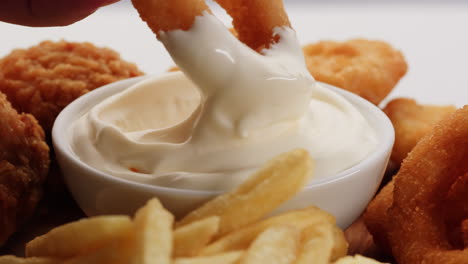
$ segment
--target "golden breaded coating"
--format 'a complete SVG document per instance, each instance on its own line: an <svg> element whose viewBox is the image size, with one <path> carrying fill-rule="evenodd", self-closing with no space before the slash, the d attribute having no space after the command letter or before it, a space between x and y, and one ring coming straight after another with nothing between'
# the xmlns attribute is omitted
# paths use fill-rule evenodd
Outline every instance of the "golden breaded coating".
<svg viewBox="0 0 468 264"><path fill-rule="evenodd" d="M74 43L63 41L56 42L46 41L27 49L18 49L13 51L7 56L0 60L0 91L6 94L13 106L20 112L32 113L48 134L56 117L63 108L78 97L96 88L119 80L142 75L141 71L133 64L123 61L116 52L106 48L99 48L89 43Z"/></svg>
<svg viewBox="0 0 468 264"><path fill-rule="evenodd" d="M391 120L395 128L396 136L395 144L392 155L393 161L399 164L424 136L432 131L437 122L456 111L455 107L449 106L418 105L415 100L404 98L398 98L390 102L384 110ZM367 227L373 236L376 243L380 248L388 253L391 253L388 231L390 224L388 220L389 215L388 210L392 207L394 192L394 180L386 185L368 206L364 215L364 220ZM463 243L460 234L460 223L467 215L468 209L466 201L468 193L467 176L465 175L456 182L445 199L444 204L443 216L446 222L448 231L451 231L447 235L453 244L458 246Z"/></svg>
<svg viewBox="0 0 468 264"><path fill-rule="evenodd" d="M336 86L357 94L362 97L377 105L387 96L398 82L405 74L407 70L407 65L403 55L388 44L381 41L374 41L362 39L355 39L344 42L324 41L314 44L305 45L303 49L307 65L310 72L316 80Z"/></svg>
<svg viewBox="0 0 468 264"><path fill-rule="evenodd" d="M12 108L5 95L0 92L0 207L0 247L8 238L33 212L42 194L42 185L46 178L49 167L49 148L44 139L44 132L34 117L29 114L18 114L16 110Z"/></svg>
<svg viewBox="0 0 468 264"><path fill-rule="evenodd" d="M283 0L243 0L239 1L231 0L214 0L224 8L233 19L233 25L240 41L244 43L251 48L258 51L264 48L268 48L270 44L274 43L278 40L273 37L275 27L291 27L291 25L287 14L285 10Z"/></svg>
<svg viewBox="0 0 468 264"><path fill-rule="evenodd" d="M463 177L459 177L455 183L451 187L444 201L443 210L442 214L444 217L446 226L448 233L448 238L451 244L457 248L461 249L468 246L464 243L463 230L463 222L468 219L468 171Z"/></svg>
<svg viewBox="0 0 468 264"><path fill-rule="evenodd" d="M452 113L457 109L453 106L447 106L425 105L418 104L415 100L407 98L398 98L389 102L383 110L391 120L395 130L395 141L391 156L391 160L399 165L421 138L430 131L437 122L446 116Z"/></svg>
<svg viewBox="0 0 468 264"><path fill-rule="evenodd" d="M394 180L385 185L381 190L371 202L368 206L364 214L364 222L367 228L372 235L375 243L382 250L387 253L391 254L391 251L388 239L388 232L387 228L389 224L387 220L388 218L388 209L392 206L393 200Z"/></svg>
<svg viewBox="0 0 468 264"><path fill-rule="evenodd" d="M433 263L456 264L468 264L468 248L461 249L451 243L447 235L448 229L459 228L455 226L447 226L444 220L445 203L450 194L452 187L455 195L463 195L465 188L462 183L468 181L468 104L438 122L429 133L422 138L404 160L398 173L394 178L393 204L387 211L389 243L396 261L400 264L426 264ZM452 212L462 211L464 207L452 208ZM460 187L453 187L460 181ZM468 215L464 215L464 219L468 219ZM459 193L458 188L462 189Z"/></svg>
<svg viewBox="0 0 468 264"><path fill-rule="evenodd" d="M166 32L179 29L184 30L190 29L193 24L196 17L202 15L204 11L211 12L206 4L204 0L132 0L132 4L137 10L142 20L145 21L155 34L159 35L160 31Z"/></svg>

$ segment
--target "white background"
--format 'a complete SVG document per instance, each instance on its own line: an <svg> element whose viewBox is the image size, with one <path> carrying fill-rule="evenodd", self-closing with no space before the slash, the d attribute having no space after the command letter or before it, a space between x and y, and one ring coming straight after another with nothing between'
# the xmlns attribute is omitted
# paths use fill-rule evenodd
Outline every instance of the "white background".
<svg viewBox="0 0 468 264"><path fill-rule="evenodd" d="M446 104L454 104L461 106L468 103L468 1L454 1L421 0L410 3L403 1L347 1L285 0L290 18L303 44L326 39L337 40L344 40L357 37L383 40L388 42L403 52L409 64L409 71L389 97L404 96L412 97L423 103ZM107 46L120 52L124 59L137 63L142 70L151 75L165 71L173 64L163 47L155 38L153 34L139 18L136 12L128 2L121 2L101 9L86 19L68 27L56 28L29 28L0 22L0 57L5 55L15 48L25 48L47 39L57 40L62 39L70 41L88 41L100 46ZM221 14L222 19L228 21L225 14Z"/></svg>

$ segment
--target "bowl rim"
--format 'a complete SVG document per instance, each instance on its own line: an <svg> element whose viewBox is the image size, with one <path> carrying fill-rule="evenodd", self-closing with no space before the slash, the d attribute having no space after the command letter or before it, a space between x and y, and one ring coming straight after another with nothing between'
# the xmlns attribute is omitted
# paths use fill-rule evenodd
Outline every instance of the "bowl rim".
<svg viewBox="0 0 468 264"><path fill-rule="evenodd" d="M146 184L114 176L99 170L85 163L74 153L67 139L67 129L73 121L77 120L76 116L92 106L97 104L95 97L99 98L106 94L111 90L116 89L122 91L124 86L129 87L134 84L145 79L157 76L166 76L178 73L164 73L156 75L146 75L118 81L105 85L86 94L76 99L62 110L57 117L52 128L52 140L54 149L57 154L62 155L68 160L81 170L84 170L87 174L102 178L109 181L114 181L120 184L130 185L150 191L154 190L199 195L213 195L225 192L218 190L208 190L186 189ZM367 120L369 115L377 117L375 122L380 127L382 127L383 135L378 136L379 140L376 149L372 152L364 159L351 167L340 172L335 175L313 180L304 187L305 190L336 182L352 176L366 167L375 162L384 155L387 155L393 146L395 137L393 125L389 119L380 108L361 97L348 91L322 82L317 82L322 86L332 90L343 96L354 105L358 105L370 111L370 114L365 115ZM116 93L114 91L110 96Z"/></svg>

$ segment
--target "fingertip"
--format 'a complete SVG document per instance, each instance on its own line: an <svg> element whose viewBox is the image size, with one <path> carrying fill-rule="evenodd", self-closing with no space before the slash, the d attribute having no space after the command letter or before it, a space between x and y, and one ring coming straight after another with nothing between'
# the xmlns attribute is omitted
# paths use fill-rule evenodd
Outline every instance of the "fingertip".
<svg viewBox="0 0 468 264"><path fill-rule="evenodd" d="M118 2L120 0L75 0L71 1L55 0L28 0L30 9L31 15L37 22L36 26L64 26L72 24L94 13L98 8Z"/></svg>

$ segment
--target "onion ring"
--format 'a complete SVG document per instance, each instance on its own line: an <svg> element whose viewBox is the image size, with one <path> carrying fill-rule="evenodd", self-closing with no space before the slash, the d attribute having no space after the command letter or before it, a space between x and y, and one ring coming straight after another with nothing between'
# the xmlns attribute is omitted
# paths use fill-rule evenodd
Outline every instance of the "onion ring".
<svg viewBox="0 0 468 264"><path fill-rule="evenodd" d="M453 185L450 190L444 202L443 210L443 214L445 222L448 232L449 240L452 245L457 248L462 248L464 247L462 222L468 218L468 172L463 177L459 177Z"/></svg>
<svg viewBox="0 0 468 264"><path fill-rule="evenodd" d="M233 25L241 42L253 49L259 51L278 41L273 30L277 27L281 27L285 26L290 27L290 23L283 4L283 0L216 0L227 12L233 19ZM145 21L155 34L159 37L161 33L174 30L189 30L192 26L197 16L201 16L205 12L212 13L204 0L132 0L133 5L138 11L143 21Z"/></svg>
<svg viewBox="0 0 468 264"><path fill-rule="evenodd" d="M384 186L375 198L369 204L364 215L364 221L367 228L372 235L375 244L382 250L386 253L391 253L391 251L388 239L388 232L387 228L389 224L388 217L388 210L391 206L393 202L394 181L392 179L388 184Z"/></svg>
<svg viewBox="0 0 468 264"><path fill-rule="evenodd" d="M454 183L468 172L468 106L465 106L436 125L431 133L423 138L404 161L399 172L395 178L393 205L388 211L389 219L388 233L392 251L398 263L403 264L435 263L454 264L468 264L468 248L461 250L455 249L450 243L447 237L446 228L443 217L443 203Z"/></svg>
<svg viewBox="0 0 468 264"><path fill-rule="evenodd" d="M462 222L462 231L463 235L464 247L468 247L468 219L467 219Z"/></svg>

